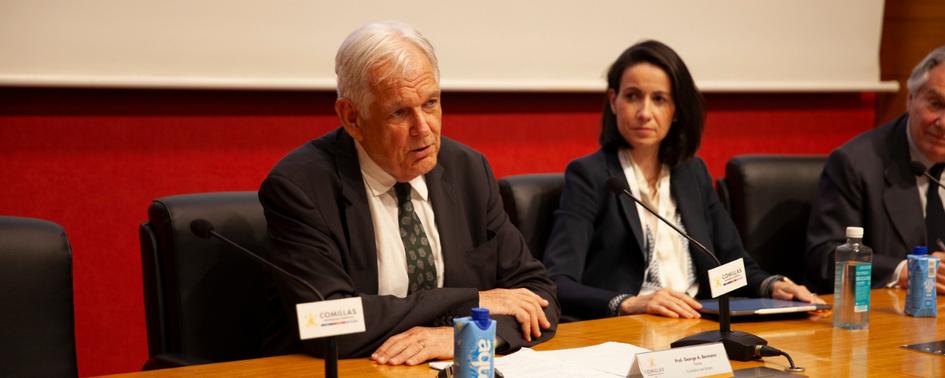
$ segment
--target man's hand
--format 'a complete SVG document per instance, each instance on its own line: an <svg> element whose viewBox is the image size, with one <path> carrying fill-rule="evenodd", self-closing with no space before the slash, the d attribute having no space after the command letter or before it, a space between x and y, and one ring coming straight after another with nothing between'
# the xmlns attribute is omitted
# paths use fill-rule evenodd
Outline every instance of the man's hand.
<svg viewBox="0 0 945 378"><path fill-rule="evenodd" d="M524 339L530 342L533 337L541 337L541 329L549 329L551 325L542 309L549 305L548 301L527 289L519 288L517 289L495 289L479 292L479 307L489 308L490 314L511 315L521 324Z"/></svg>
<svg viewBox="0 0 945 378"><path fill-rule="evenodd" d="M415 327L389 338L369 357L378 364L398 365L403 364L416 365L431 359L447 359L453 357L453 329L449 327Z"/></svg>
<svg viewBox="0 0 945 378"><path fill-rule="evenodd" d="M816 304L825 304L823 300L812 293L803 285L799 285L789 280L785 279L773 283L771 297L776 299L801 301Z"/></svg>
<svg viewBox="0 0 945 378"><path fill-rule="evenodd" d="M931 256L938 258L939 262L936 277L936 287L938 295L945 295L945 252L941 251L931 252ZM900 288L908 288L908 263L903 270L902 270L898 279L898 284Z"/></svg>
<svg viewBox="0 0 945 378"><path fill-rule="evenodd" d="M688 318L692 319L701 317L698 311L703 306L694 299L683 293L664 288L649 294L630 297L624 300L620 306L620 315L637 314L644 313L658 315L673 318Z"/></svg>
<svg viewBox="0 0 945 378"><path fill-rule="evenodd" d="M898 282L897 283L900 288L904 289L908 288L908 264L906 264L903 269L902 269L898 278Z"/></svg>

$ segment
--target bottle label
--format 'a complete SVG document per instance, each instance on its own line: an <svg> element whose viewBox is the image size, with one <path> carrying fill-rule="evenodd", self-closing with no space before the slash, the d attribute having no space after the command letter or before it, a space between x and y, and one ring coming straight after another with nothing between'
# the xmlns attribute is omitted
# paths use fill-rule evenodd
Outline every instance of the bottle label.
<svg viewBox="0 0 945 378"><path fill-rule="evenodd" d="M485 329L481 329L471 317L454 318L454 369L455 377L462 378L491 378L495 376L494 362L495 352L494 340L495 340L496 323L495 319L489 319L489 326Z"/></svg>
<svg viewBox="0 0 945 378"><path fill-rule="evenodd" d="M854 312L865 312L869 311L870 301L871 277L871 264L867 263L864 263L855 265L855 284L854 307Z"/></svg>

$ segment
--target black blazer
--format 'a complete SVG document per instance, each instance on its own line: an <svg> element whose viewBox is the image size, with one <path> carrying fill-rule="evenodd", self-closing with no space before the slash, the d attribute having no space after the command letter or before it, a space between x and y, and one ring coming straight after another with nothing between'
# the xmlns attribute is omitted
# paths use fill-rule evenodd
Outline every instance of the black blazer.
<svg viewBox="0 0 945 378"><path fill-rule="evenodd" d="M433 207L445 266L443 288L421 291L402 298L378 295L377 258L373 225L353 139L341 128L296 149L278 163L262 184L259 195L268 223L271 242L270 255L274 263L309 282L328 298L359 296L363 298L367 332L338 337L339 354L344 357L368 356L388 338L416 326L449 326L453 316L468 316L472 307L478 306L478 291L496 288L528 288L550 302L545 312L553 327L532 344L551 338L560 313L553 285L541 263L532 257L522 237L504 212L493 172L481 154L443 136L436 167L425 176ZM518 322L511 316L494 316L498 323L497 334L508 343L507 351L528 344L522 337ZM316 300L313 294L293 282L276 277L283 297L289 305ZM306 351L315 355L323 354L320 340L304 342ZM289 324L297 324L293 306Z"/></svg>
<svg viewBox="0 0 945 378"><path fill-rule="evenodd" d="M559 209L555 212L555 224L543 259L557 287L564 314L584 319L612 316L608 306L610 300L619 294L637 294L641 288L646 266L643 253L643 234L635 203L624 195L618 195L609 191L606 184L608 178L616 176L626 181L616 151L601 150L573 161L568 165ZM745 259L748 286L735 291L733 295L758 296L761 284L768 275L746 254L732 220L723 208L712 186L712 181L702 160L695 157L671 170L671 191L686 230L691 236L711 249L723 264L741 257ZM713 260L690 245L690 251L699 282L698 298L708 298L710 294L706 271L716 266Z"/></svg>
<svg viewBox="0 0 945 378"><path fill-rule="evenodd" d="M862 134L832 152L829 157L822 174L807 231L807 247L806 256L807 278L819 292L832 292L834 276L834 249L845 241L845 227L860 226L864 228L864 243L874 249L871 280L873 288L882 287L892 280L895 268L906 256L914 245L925 245L927 240L923 213L915 176L911 173L907 133L908 116L904 114L890 123Z"/></svg>

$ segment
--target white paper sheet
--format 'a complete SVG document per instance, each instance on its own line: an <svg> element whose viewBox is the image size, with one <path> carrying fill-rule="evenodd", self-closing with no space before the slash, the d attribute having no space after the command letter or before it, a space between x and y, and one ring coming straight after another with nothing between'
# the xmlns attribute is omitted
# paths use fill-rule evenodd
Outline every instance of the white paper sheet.
<svg viewBox="0 0 945 378"><path fill-rule="evenodd" d="M625 343L615 342L606 342L601 344L579 348L545 351L539 352L542 356L578 366L587 367L618 376L624 377L628 374L637 353L650 352L648 349Z"/></svg>
<svg viewBox="0 0 945 378"><path fill-rule="evenodd" d="M523 348L517 352L503 357L496 358L495 363L496 368L508 378L555 377L573 377L604 378L623 377L627 376L637 353L646 352L650 350L629 344L616 342L606 342L601 344L579 348L544 351L538 351L528 348ZM438 370L448 367L453 361L430 362L431 367Z"/></svg>

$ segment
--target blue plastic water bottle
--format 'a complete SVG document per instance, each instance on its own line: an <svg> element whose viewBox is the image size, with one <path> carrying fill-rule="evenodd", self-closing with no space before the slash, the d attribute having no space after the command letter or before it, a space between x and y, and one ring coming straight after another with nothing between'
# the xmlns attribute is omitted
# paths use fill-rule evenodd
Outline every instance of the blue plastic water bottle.
<svg viewBox="0 0 945 378"><path fill-rule="evenodd" d="M912 251L907 257L908 273L908 283L907 294L905 304L905 313L914 317L937 317L937 308L936 275L938 262L937 258L928 255L928 247L922 246L915 246Z"/></svg>
<svg viewBox="0 0 945 378"><path fill-rule="evenodd" d="M454 319L454 372L456 377L463 378L494 378L495 339L496 322L490 318L488 308L472 308L472 316Z"/></svg>

